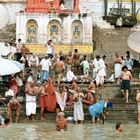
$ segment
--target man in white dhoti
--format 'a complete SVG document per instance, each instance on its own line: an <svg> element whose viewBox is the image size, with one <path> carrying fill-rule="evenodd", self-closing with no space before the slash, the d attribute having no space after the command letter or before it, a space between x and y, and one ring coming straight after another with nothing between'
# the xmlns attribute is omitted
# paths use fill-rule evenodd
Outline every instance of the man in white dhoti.
<svg viewBox="0 0 140 140"><path fill-rule="evenodd" d="M115 78L117 82L118 85L120 82L120 78L122 71L122 59L118 54L117 52L116 55L114 62L115 66L114 65Z"/></svg>
<svg viewBox="0 0 140 140"><path fill-rule="evenodd" d="M81 124L82 124L84 120L84 116L83 107L82 101L84 97L84 94L82 93L81 92L79 87L78 86L76 93L74 95L74 120L76 124L77 124L79 120Z"/></svg>
<svg viewBox="0 0 140 140"><path fill-rule="evenodd" d="M94 80L97 74L98 66L99 61L97 61L97 58L94 58L93 63L93 68L94 66L93 71L93 78ZM98 57L98 56L97 55L97 57Z"/></svg>
<svg viewBox="0 0 140 140"><path fill-rule="evenodd" d="M98 86L99 85L103 85L104 81L104 77L106 76L106 66L104 61L101 57L99 60L98 67L98 72L95 79L96 81L96 85Z"/></svg>
<svg viewBox="0 0 140 140"><path fill-rule="evenodd" d="M35 118L34 119L36 112L36 101L37 89L34 85L33 83L28 83L27 82L25 91L26 95L26 116L27 116L26 120L29 120L30 115L32 118L30 119L34 120Z"/></svg>
<svg viewBox="0 0 140 140"><path fill-rule="evenodd" d="M67 97L67 93L65 91L64 93L63 87L61 87L59 88L59 92L60 93L56 92L56 99L57 103L56 108L56 113L58 114L60 112L64 112L66 104Z"/></svg>

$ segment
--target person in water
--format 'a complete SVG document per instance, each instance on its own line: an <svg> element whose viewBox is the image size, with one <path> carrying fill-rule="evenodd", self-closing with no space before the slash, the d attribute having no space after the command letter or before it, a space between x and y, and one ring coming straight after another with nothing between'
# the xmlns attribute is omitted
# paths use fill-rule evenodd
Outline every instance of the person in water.
<svg viewBox="0 0 140 140"><path fill-rule="evenodd" d="M121 123L117 123L116 126L116 132L119 133L123 132L123 128Z"/></svg>
<svg viewBox="0 0 140 140"><path fill-rule="evenodd" d="M67 129L67 121L65 117L65 114L63 112L59 112L58 115L57 119L56 120L56 129L59 131L66 131Z"/></svg>
<svg viewBox="0 0 140 140"><path fill-rule="evenodd" d="M1 128L5 128L9 127L10 123L10 119L8 118L7 117L4 121L4 124L0 126Z"/></svg>

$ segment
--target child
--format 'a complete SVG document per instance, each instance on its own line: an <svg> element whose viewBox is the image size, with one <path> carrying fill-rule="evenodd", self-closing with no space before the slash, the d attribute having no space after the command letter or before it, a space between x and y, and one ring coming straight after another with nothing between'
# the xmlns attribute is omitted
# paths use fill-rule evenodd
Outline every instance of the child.
<svg viewBox="0 0 140 140"><path fill-rule="evenodd" d="M57 119L56 120L56 129L59 131L63 131L67 130L67 121L65 117L63 116L65 116L63 112L59 112L58 115Z"/></svg>

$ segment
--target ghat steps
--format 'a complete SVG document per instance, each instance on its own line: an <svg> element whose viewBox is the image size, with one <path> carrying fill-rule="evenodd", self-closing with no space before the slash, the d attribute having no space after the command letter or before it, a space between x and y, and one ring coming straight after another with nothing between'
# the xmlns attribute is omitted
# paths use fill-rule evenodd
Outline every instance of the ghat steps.
<svg viewBox="0 0 140 140"><path fill-rule="evenodd" d="M139 83L135 84L134 82L131 86L130 94L129 99L130 97L130 102L126 104L124 100L122 99L122 95L120 91L120 87L118 85L114 84L105 85L104 87L99 90L97 94L97 99L95 100L99 100L100 98L104 98L109 97L109 98L113 105L113 107L109 109L109 113L106 121L111 122L119 122L117 121L125 122L132 121L136 122L137 120L137 106L135 100L135 90L139 88ZM89 122L91 121L91 117L89 113L88 108L87 106L84 106L84 108L85 122ZM47 120L45 121L55 121L55 118L56 114L54 113L50 113L46 112L46 116ZM73 107L66 107L66 112L65 110L66 117L73 116ZM21 122L27 122L23 120L26 118L25 114L25 105L22 105L21 117L20 118ZM5 108L7 107L1 107L0 110L0 116L1 114L4 118L6 115L7 109ZM37 109L36 122L40 122L39 117L40 111L39 106Z"/></svg>
<svg viewBox="0 0 140 140"><path fill-rule="evenodd" d="M101 55L106 55L109 62L113 61L115 54L117 51L120 55L124 56L124 55L127 50L131 52L133 54L134 58L137 58L137 53L136 53L129 48L127 44L127 39L130 34L134 32L129 28L113 29L105 29L95 28L93 29L93 33L94 47L95 45L94 49L94 51L95 49L94 54L97 54L103 56Z"/></svg>

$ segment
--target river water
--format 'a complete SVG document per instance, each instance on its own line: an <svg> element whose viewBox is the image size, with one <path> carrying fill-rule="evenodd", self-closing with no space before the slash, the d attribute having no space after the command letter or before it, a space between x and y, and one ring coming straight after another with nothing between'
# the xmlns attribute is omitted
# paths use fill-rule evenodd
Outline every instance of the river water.
<svg viewBox="0 0 140 140"><path fill-rule="evenodd" d="M115 124L106 123L105 125L100 124L100 125L85 124L81 125L69 124L68 126L68 130L64 132L62 132L56 131L54 123L35 123L31 124L11 124L9 128L0 128L0 140L140 140L140 127L136 124L131 123L131 124L123 124L124 132L119 134L115 132Z"/></svg>

